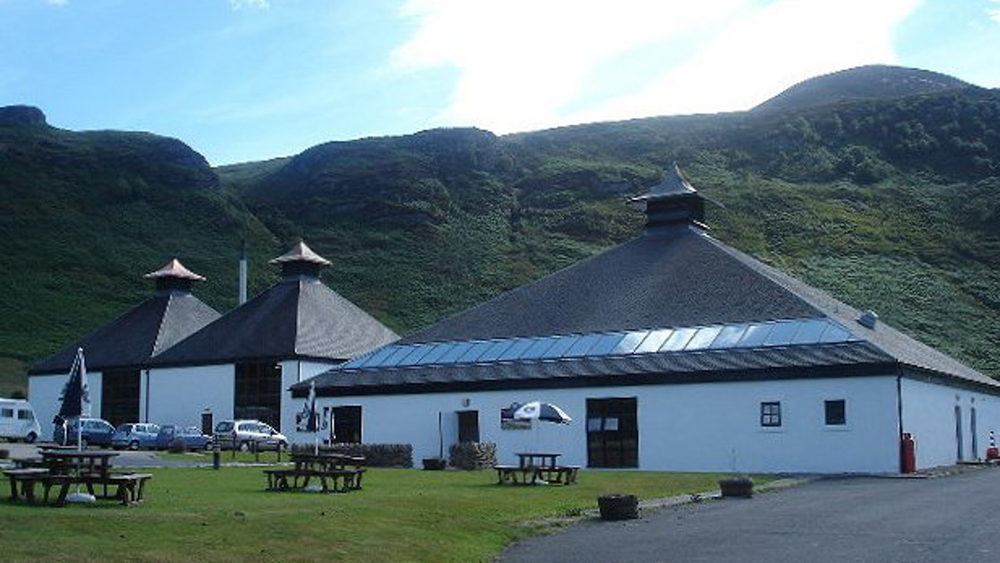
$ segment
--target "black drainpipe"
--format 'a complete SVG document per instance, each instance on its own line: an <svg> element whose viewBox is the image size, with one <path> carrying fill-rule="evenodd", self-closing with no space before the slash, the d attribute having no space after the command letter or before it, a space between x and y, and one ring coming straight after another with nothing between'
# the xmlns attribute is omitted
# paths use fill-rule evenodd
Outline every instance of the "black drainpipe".
<svg viewBox="0 0 1000 563"><path fill-rule="evenodd" d="M148 423L149 421L150 390L150 377L149 370L145 368L144 373L146 382L145 405L145 411L144 422Z"/></svg>

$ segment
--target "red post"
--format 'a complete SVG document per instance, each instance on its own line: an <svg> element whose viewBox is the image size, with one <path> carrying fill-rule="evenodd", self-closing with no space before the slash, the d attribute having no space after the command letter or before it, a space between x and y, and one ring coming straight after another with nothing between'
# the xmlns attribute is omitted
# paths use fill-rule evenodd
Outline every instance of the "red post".
<svg viewBox="0 0 1000 563"><path fill-rule="evenodd" d="M900 456L901 462L901 473L906 474L910 474L916 472L915 443L910 433L904 433L901 442L901 452Z"/></svg>

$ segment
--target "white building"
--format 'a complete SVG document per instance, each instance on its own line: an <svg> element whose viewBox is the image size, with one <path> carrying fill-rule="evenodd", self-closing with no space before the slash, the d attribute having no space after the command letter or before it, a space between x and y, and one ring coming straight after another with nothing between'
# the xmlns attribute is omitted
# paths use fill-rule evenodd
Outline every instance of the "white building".
<svg viewBox="0 0 1000 563"><path fill-rule="evenodd" d="M332 366L399 339L392 331L319 281L319 271L330 263L300 242L291 251L271 262L282 267L282 279L261 294L222 316L189 293L193 282L203 279L182 267L176 260L166 267L145 277L157 279L157 294L118 319L35 366L29 374L29 395L48 437L50 429L45 426L58 411L60 395L77 347L83 346L87 360L93 414L117 425L122 422L154 422L162 424L200 425L208 432L217 420L254 417L281 429L282 412L288 410L289 397L283 390Z"/></svg>
<svg viewBox="0 0 1000 563"><path fill-rule="evenodd" d="M462 313L291 388L298 405L314 382L324 419L331 420L323 440L413 444L416 458L436 456L457 441L497 442L501 464L514 462L517 451L558 451L564 464L677 471L891 473L900 471L902 435L910 434L916 442L916 467L924 468L983 458L991 430L1000 430L1000 386L996 381L838 301L713 239L705 232L703 200L675 169L645 197L648 230L633 240ZM532 400L555 403L575 418L569 427L542 423L529 430L502 417L503 409ZM286 409L284 428L291 429L295 408ZM295 433L295 440L308 441L313 437Z"/></svg>
<svg viewBox="0 0 1000 563"><path fill-rule="evenodd" d="M282 279L272 287L152 359L143 384L144 401L140 413L140 420L163 423L198 424L207 432L217 421L236 418L259 419L282 431L288 431L282 421L292 407L286 389L335 365L397 340L396 334L352 303L323 284L319 277L320 269L331 264L301 242L286 254L270 262L282 268Z"/></svg>
<svg viewBox="0 0 1000 563"><path fill-rule="evenodd" d="M135 307L71 345L34 365L29 372L28 397L35 410L45 439L51 438L51 422L59 410L60 397L78 348L82 347L85 353L93 416L103 418L115 425L139 420L142 397L142 374L152 358L220 317L219 313L191 294L192 284L205 279L190 271L175 259L160 269L143 277L156 281L155 294Z"/></svg>

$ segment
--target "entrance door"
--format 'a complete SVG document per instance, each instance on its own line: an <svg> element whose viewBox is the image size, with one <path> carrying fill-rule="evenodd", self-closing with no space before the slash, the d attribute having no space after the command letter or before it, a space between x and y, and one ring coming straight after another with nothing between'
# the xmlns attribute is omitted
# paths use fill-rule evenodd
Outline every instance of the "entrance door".
<svg viewBox="0 0 1000 563"><path fill-rule="evenodd" d="M587 427L588 467L638 467L638 443L637 402L636 398L614 398L612 399L587 399Z"/></svg>
<svg viewBox="0 0 1000 563"><path fill-rule="evenodd" d="M957 441L957 460L961 462L964 458L964 444L961 411L961 407L956 404L955 409L956 439Z"/></svg>
<svg viewBox="0 0 1000 563"><path fill-rule="evenodd" d="M105 371L102 378L101 401L101 417L116 427L123 423L134 423L139 422L140 382L140 370L124 370L122 371Z"/></svg>
<svg viewBox="0 0 1000 563"><path fill-rule="evenodd" d="M977 422L976 410L974 407L970 409L970 428L972 447L972 459L975 460L979 459L978 447Z"/></svg>
<svg viewBox="0 0 1000 563"><path fill-rule="evenodd" d="M458 418L458 442L480 442L479 421L479 412L474 410L472 411L461 411L457 412Z"/></svg>

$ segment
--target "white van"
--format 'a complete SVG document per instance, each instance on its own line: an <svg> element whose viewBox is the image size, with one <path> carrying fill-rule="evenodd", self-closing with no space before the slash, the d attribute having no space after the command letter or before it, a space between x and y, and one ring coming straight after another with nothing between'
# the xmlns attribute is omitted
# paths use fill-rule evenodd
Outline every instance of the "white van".
<svg viewBox="0 0 1000 563"><path fill-rule="evenodd" d="M36 418L33 408L30 403L25 400L0 398L0 438L5 438L9 440L23 440L29 443L35 442L41 434L40 426Z"/></svg>

